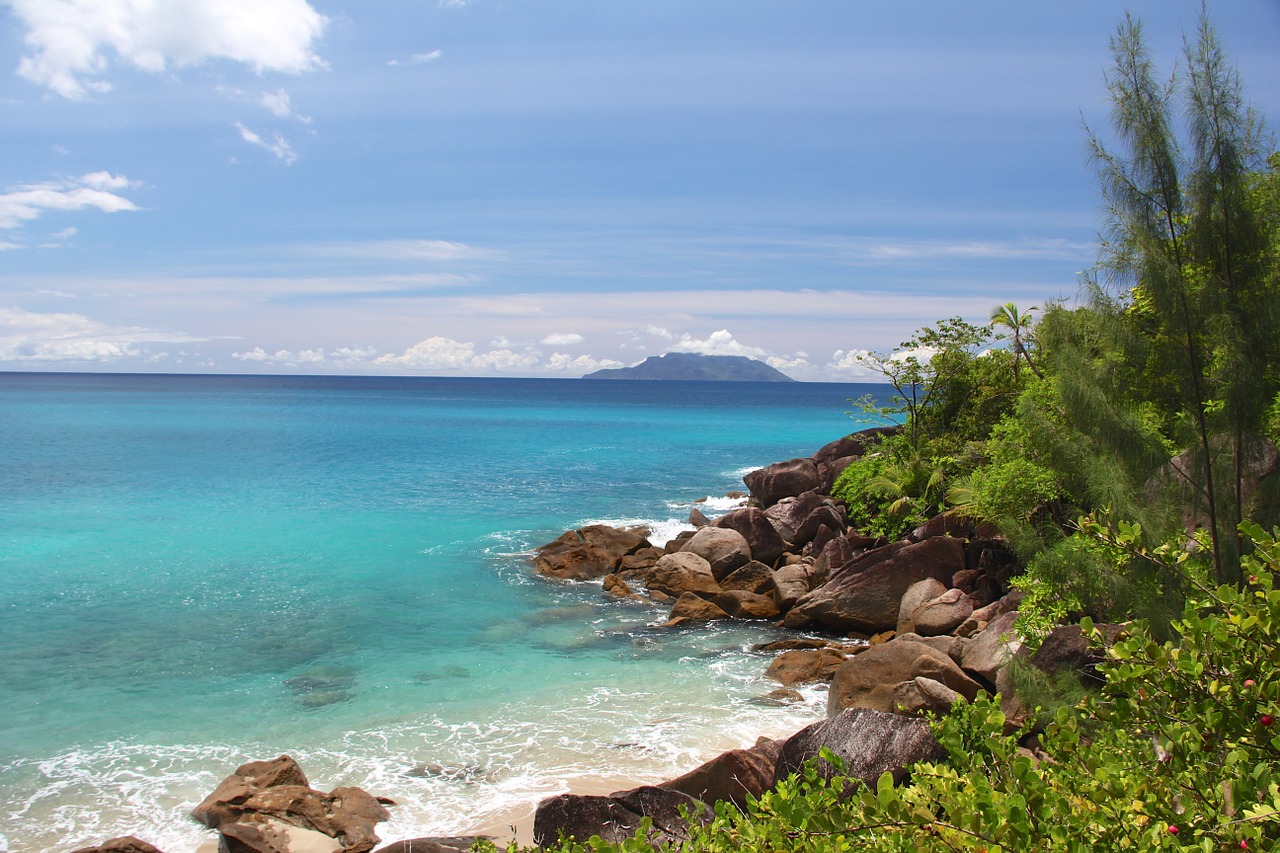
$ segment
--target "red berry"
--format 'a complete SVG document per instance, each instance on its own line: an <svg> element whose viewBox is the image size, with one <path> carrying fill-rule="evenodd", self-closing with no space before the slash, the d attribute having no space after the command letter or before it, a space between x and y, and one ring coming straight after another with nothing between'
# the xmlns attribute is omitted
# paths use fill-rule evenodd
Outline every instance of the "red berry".
<svg viewBox="0 0 1280 853"><path fill-rule="evenodd" d="M1256 686L1256 681L1252 679L1247 679L1243 682L1243 686L1247 689Z"/></svg>
<svg viewBox="0 0 1280 853"><path fill-rule="evenodd" d="M1248 843L1246 839L1241 839L1239 843L1240 849L1248 849Z"/></svg>
<svg viewBox="0 0 1280 853"><path fill-rule="evenodd" d="M1261 716L1260 721L1263 726L1268 727L1273 723L1274 719L1271 715L1265 714Z"/></svg>
<svg viewBox="0 0 1280 853"><path fill-rule="evenodd" d="M1176 825L1170 825L1167 830L1169 834L1174 835L1178 834L1179 830Z"/></svg>

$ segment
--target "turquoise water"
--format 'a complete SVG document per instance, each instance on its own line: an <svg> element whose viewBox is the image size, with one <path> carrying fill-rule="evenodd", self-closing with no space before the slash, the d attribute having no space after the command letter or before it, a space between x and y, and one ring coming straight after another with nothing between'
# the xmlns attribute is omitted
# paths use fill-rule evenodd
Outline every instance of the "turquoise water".
<svg viewBox="0 0 1280 853"><path fill-rule="evenodd" d="M193 849L210 835L184 816L238 762L288 752L298 757L318 788L355 784L399 801L383 839L454 833L515 820L540 798L572 788L618 787L680 773L716 751L798 728L820 715L821 697L788 709L759 703L765 660L748 651L769 629L737 626L666 632L651 627L663 612L603 600L598 585L550 583L530 576L527 553L567 529L592 520L654 523L656 538L675 533L696 499L741 487L742 473L769 462L806 454L854 428L847 402L875 385L589 382L562 380L223 377L0 374L0 609L0 850L68 850L115 835L136 834L170 853Z"/></svg>

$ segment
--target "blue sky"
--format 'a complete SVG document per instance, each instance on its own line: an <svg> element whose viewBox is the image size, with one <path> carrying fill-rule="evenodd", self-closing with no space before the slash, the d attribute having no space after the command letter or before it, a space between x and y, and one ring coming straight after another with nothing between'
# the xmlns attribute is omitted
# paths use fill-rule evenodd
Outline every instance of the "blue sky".
<svg viewBox="0 0 1280 853"><path fill-rule="evenodd" d="M1083 123L1105 131L1108 41L1127 8L1142 19L1157 64L1171 72L1185 33L1194 33L1201 2L865 2L861 0L577 0L332 0L6 0L0 17L0 370L572 376L674 350L759 357L803 380L862 380L857 352L890 349L932 320L958 315L982 323L993 305L1075 297L1079 272L1092 265L1100 220L1097 186L1086 162ZM1274 123L1280 107L1280 0L1216 0L1207 7L1255 105Z"/></svg>

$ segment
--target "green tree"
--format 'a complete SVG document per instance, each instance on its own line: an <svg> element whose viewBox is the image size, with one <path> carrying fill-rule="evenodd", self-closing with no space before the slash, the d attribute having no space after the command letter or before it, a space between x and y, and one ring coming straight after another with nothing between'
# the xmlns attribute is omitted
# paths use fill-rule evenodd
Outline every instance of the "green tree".
<svg viewBox="0 0 1280 853"><path fill-rule="evenodd" d="M1027 365L1038 378L1043 378L1043 375L1033 362L1026 346L1031 337L1033 325L1031 312L1037 310L1035 306L1022 313L1014 302L1009 302L992 309L989 324L993 328L999 326L1009 329L1013 344L1015 379L1020 360L1025 360Z"/></svg>
<svg viewBox="0 0 1280 853"><path fill-rule="evenodd" d="M1261 167L1263 131L1207 20L1202 19L1196 41L1186 44L1186 71L1167 84L1158 81L1138 23L1129 17L1112 41L1115 66L1107 78L1112 100L1112 123L1120 153L1113 153L1095 133L1089 138L1106 199L1110 233L1103 245L1102 268L1119 290L1111 302L1095 301L1095 306L1125 322L1138 335L1137 346L1121 346L1121 358L1144 360L1137 377L1149 381L1150 398L1169 407L1172 440L1191 452L1190 463L1168 469L1178 484L1204 512L1216 577L1239 583L1239 547L1235 530L1245 517L1249 458L1263 432L1265 413L1275 398L1280 313L1265 226L1248 200L1253 176ZM1174 115L1180 106L1186 117L1185 134L1176 133Z"/></svg>

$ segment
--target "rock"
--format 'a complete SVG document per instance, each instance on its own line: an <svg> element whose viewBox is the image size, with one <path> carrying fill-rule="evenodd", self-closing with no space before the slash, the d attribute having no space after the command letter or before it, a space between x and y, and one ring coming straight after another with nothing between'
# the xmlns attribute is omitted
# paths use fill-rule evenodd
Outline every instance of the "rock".
<svg viewBox="0 0 1280 853"><path fill-rule="evenodd" d="M776 599L780 609L784 611L788 610L810 591L809 572L809 567L802 564L791 564L779 568L773 575Z"/></svg>
<svg viewBox="0 0 1280 853"><path fill-rule="evenodd" d="M900 712L911 715L917 715L925 712L929 712L940 715L948 713L960 695L943 684L933 679L922 676L918 676L910 681L900 683L894 687L894 699Z"/></svg>
<svg viewBox="0 0 1280 853"><path fill-rule="evenodd" d="M133 836L125 836L111 839L96 846L76 849L73 853L162 853L159 849L148 843Z"/></svg>
<svg viewBox="0 0 1280 853"><path fill-rule="evenodd" d="M646 536L635 530L619 528L601 524L594 524L578 529L577 534L588 544L596 545L616 554L620 557L651 545Z"/></svg>
<svg viewBox="0 0 1280 853"><path fill-rule="evenodd" d="M1081 673L1092 663L1089 640L1085 637L1078 624L1057 626L1045 638L1031 659L1031 664L1048 675L1069 671Z"/></svg>
<svg viewBox="0 0 1280 853"><path fill-rule="evenodd" d="M778 688L767 693L762 699L767 703L772 703L780 705L785 705L800 704L804 702L804 698L802 694L793 689L785 688Z"/></svg>
<svg viewBox="0 0 1280 853"><path fill-rule="evenodd" d="M1005 613L1019 609L1023 596L1020 591L1015 591L988 605L976 609L954 632L956 636L965 637L971 637L986 627L987 623Z"/></svg>
<svg viewBox="0 0 1280 853"><path fill-rule="evenodd" d="M257 788L266 788L281 785L296 785L309 788L310 783L295 759L288 755L282 755L274 759L247 762L236 769L233 775L240 777L245 783Z"/></svg>
<svg viewBox="0 0 1280 853"><path fill-rule="evenodd" d="M875 633L896 628L902 597L914 583L929 578L944 582L963 566L963 545L959 541L945 537L937 537L919 543L905 544L901 547L889 546L881 551L890 552L882 558L873 558L878 552L871 552L862 560L847 564L824 585L802 597L790 611L783 622L788 627L803 627L811 621L843 633L856 632Z"/></svg>
<svg viewBox="0 0 1280 853"><path fill-rule="evenodd" d="M707 526L711 523L707 516L697 508L695 507L691 509L688 519L688 523L694 527L699 529Z"/></svg>
<svg viewBox="0 0 1280 853"><path fill-rule="evenodd" d="M919 541L938 536L949 536L963 540L971 539L974 534L974 524L972 520L966 517L956 510L951 510L926 520L909 534L909 538L914 541Z"/></svg>
<svg viewBox="0 0 1280 853"><path fill-rule="evenodd" d="M910 586L904 594L900 602L898 618L895 629L898 634L915 632L915 627L912 616L916 608L928 601L941 595L947 590L946 585L940 580L933 578L927 578Z"/></svg>
<svg viewBox="0 0 1280 853"><path fill-rule="evenodd" d="M664 547L665 553L675 553L680 551L684 545L697 532L694 530L686 530L680 532L674 537L668 541Z"/></svg>
<svg viewBox="0 0 1280 853"><path fill-rule="evenodd" d="M448 837L431 837L411 839L394 842L377 849L374 853L467 853L478 841L491 839L491 836L452 836Z"/></svg>
<svg viewBox="0 0 1280 853"><path fill-rule="evenodd" d="M927 645L935 650L945 654L958 664L961 662L964 647L968 641L964 639L950 635L942 635L925 637L914 633L906 633L894 637L897 642L915 642Z"/></svg>
<svg viewBox="0 0 1280 853"><path fill-rule="evenodd" d="M967 676L950 657L923 643L895 641L871 647L843 663L835 672L828 696L828 715L833 716L848 708L864 708L893 713L898 707L893 691L898 684L922 676L939 681L971 701L982 688L977 682Z"/></svg>
<svg viewBox="0 0 1280 853"><path fill-rule="evenodd" d="M714 526L726 529L731 529L741 534L745 541L751 558L767 565L773 565L787 549L787 545L779 531L763 511L756 507L746 507L732 512L715 521Z"/></svg>
<svg viewBox="0 0 1280 853"><path fill-rule="evenodd" d="M780 614L779 608L772 597L741 590L729 590L718 595L711 601L731 617L743 619L776 619Z"/></svg>
<svg viewBox="0 0 1280 853"><path fill-rule="evenodd" d="M847 520L843 512L835 506L829 503L824 503L813 510L804 520L796 530L792 543L792 547L797 549L813 541L823 527L833 532L843 532L847 525Z"/></svg>
<svg viewBox="0 0 1280 853"><path fill-rule="evenodd" d="M846 456L816 463L818 468L819 484L818 490L825 494L830 494L842 473L854 462L861 457L855 456Z"/></svg>
<svg viewBox="0 0 1280 853"><path fill-rule="evenodd" d="M685 793L652 786L643 787L603 796L565 794L543 800L537 807L534 825L534 842L546 848L562 837L585 842L593 836L599 836L606 842L619 843L632 837L645 816L653 821L649 842L654 845L681 840L686 836L687 822L680 816L680 807L684 806L706 822L713 817L707 807Z"/></svg>
<svg viewBox="0 0 1280 853"><path fill-rule="evenodd" d="M994 687L998 671L1006 666L1021 647L1022 640L1013 627L1018 611L1010 611L1001 615L988 624L986 628L970 640L963 653L962 666L968 672L981 677L990 685Z"/></svg>
<svg viewBox="0 0 1280 853"><path fill-rule="evenodd" d="M607 595L624 598L633 594L633 591L621 577L617 574L609 574L603 580L603 590Z"/></svg>
<svg viewBox="0 0 1280 853"><path fill-rule="evenodd" d="M707 600L692 592L685 592L680 595L673 606L668 617L669 622L690 620L699 621L706 621L730 618L729 614L719 606Z"/></svg>
<svg viewBox="0 0 1280 853"><path fill-rule="evenodd" d="M270 818L262 818L226 825L220 831L220 849L226 853L338 853L344 849L339 840L318 831L292 825L282 820Z"/></svg>
<svg viewBox="0 0 1280 853"><path fill-rule="evenodd" d="M659 559L667 553L665 549L648 546L622 557L618 564L617 571L643 572L653 567Z"/></svg>
<svg viewBox="0 0 1280 853"><path fill-rule="evenodd" d="M582 581L596 579L615 572L621 560L620 556L601 546L581 542L563 545L537 553L532 560L536 572L546 577L568 580Z"/></svg>
<svg viewBox="0 0 1280 853"><path fill-rule="evenodd" d="M942 761L947 755L932 734L927 723L921 720L861 708L846 711L827 720L812 724L786 740L775 765L774 784L803 769L805 762L819 757L820 750L826 747L843 761L843 775L853 779L859 779L874 787L881 774L889 771L897 784L905 780L910 766L921 761ZM820 761L819 765L828 779L835 775L834 769Z"/></svg>
<svg viewBox="0 0 1280 853"><path fill-rule="evenodd" d="M724 801L731 802L740 809L746 809L748 797L758 797L770 789L774 779L774 768L783 746L783 741L763 738L749 749L736 749L725 752L708 762L677 778L660 784L662 788L680 792L709 805Z"/></svg>
<svg viewBox="0 0 1280 853"><path fill-rule="evenodd" d="M801 649L785 651L772 661L765 673L765 677L778 681L785 686L801 685L831 681L836 670L848 659L849 655L833 648L820 648L816 649Z"/></svg>
<svg viewBox="0 0 1280 853"><path fill-rule="evenodd" d="M773 573L772 569L760 562L753 560L721 580L720 585L725 591L740 590L751 592L763 595L772 593L775 589Z"/></svg>
<svg viewBox="0 0 1280 853"><path fill-rule="evenodd" d="M965 621L973 613L973 605L965 594L960 589L951 589L915 608L911 617L915 632L923 636L935 636L949 633Z"/></svg>
<svg viewBox="0 0 1280 853"><path fill-rule="evenodd" d="M796 532L808 517L817 509L832 500L814 489L795 496L784 497L765 510L766 516L786 541L794 542Z"/></svg>
<svg viewBox="0 0 1280 853"><path fill-rule="evenodd" d="M808 491L816 490L820 484L817 467L813 460L808 458L801 458L776 463L749 473L743 479L748 488L761 507L768 508L783 498L798 495Z"/></svg>
<svg viewBox="0 0 1280 853"><path fill-rule="evenodd" d="M680 553L698 555L707 561L717 581L750 562L752 558L752 553L745 537L734 529L715 527L706 527L696 532L682 547Z"/></svg>
<svg viewBox="0 0 1280 853"><path fill-rule="evenodd" d="M677 597L686 592L717 594L722 591L714 576L710 565L707 560L694 553L681 551L661 558L650 571L645 581L647 589L659 591Z"/></svg>
<svg viewBox="0 0 1280 853"><path fill-rule="evenodd" d="M812 457L816 463L847 457L861 457L884 437L900 433L903 427L896 425L864 429L828 443L818 450Z"/></svg>

